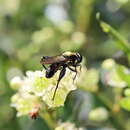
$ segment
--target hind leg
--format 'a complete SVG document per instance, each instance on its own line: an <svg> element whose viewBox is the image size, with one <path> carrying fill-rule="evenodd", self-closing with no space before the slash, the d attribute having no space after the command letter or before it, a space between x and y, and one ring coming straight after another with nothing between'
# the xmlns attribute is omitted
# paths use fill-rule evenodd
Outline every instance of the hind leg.
<svg viewBox="0 0 130 130"><path fill-rule="evenodd" d="M60 81L64 76L66 72L66 67L63 67L59 75L59 76L56 87L54 93L52 100L54 100L56 94L57 88L58 90L58 86L60 82Z"/></svg>

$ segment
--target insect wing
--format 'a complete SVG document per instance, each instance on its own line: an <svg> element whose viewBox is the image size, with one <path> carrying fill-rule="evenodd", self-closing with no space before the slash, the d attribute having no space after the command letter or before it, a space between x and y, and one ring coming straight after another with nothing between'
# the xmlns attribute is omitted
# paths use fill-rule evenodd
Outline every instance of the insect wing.
<svg viewBox="0 0 130 130"><path fill-rule="evenodd" d="M53 57L44 57L42 58L40 63L43 64L51 64L55 63L66 62L68 60L62 56L55 56Z"/></svg>

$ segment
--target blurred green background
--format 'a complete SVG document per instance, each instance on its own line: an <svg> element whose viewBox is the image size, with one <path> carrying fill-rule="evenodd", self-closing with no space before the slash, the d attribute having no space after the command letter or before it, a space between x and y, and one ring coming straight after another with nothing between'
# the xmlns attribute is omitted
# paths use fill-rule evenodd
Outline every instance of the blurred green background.
<svg viewBox="0 0 130 130"><path fill-rule="evenodd" d="M59 120L66 121L71 118L70 113L75 110L77 114L73 114L73 121L76 125L85 127L94 130L112 129L121 130L130 129L130 113L119 108L118 102L110 111L110 106L105 104L107 100L110 103L116 102L112 97L123 94L114 89L116 88L105 87L101 81L101 65L104 60L108 58L114 58L119 63L128 67L129 65L130 53L119 45L118 42L126 39L130 41L130 0L35 0L0 0L0 130L47 130L49 129L46 123L43 119L39 118L36 120L32 120L27 117L16 118L16 110L10 107L10 98L14 92L10 87L9 82L13 77L18 75L21 76L25 74L26 70L41 70L42 68L39 62L41 56L46 55L51 56L63 53L65 51L75 51L80 53L84 58L84 64L87 66L88 70L95 69L91 72L98 74L99 82L95 79L103 94L103 96L86 91L80 89L67 99L64 110L59 110ZM93 107L102 107L108 110L109 118L102 122L91 122L87 116ZM100 20L95 19L98 11L101 15L101 19L111 26L118 31L115 33L105 30L110 36L103 32L100 26ZM83 99L84 104L81 109L78 106ZM118 112L115 114L111 112L113 109ZM78 108L73 108L73 104L77 105ZM90 78L93 82L94 79ZM121 35L115 35L119 33ZM104 29L107 29L103 26Z"/></svg>

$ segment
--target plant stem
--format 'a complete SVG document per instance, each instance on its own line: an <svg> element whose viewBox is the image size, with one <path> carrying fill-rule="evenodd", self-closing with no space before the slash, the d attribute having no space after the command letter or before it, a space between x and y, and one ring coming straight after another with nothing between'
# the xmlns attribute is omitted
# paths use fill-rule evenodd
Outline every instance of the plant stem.
<svg viewBox="0 0 130 130"><path fill-rule="evenodd" d="M40 115L43 120L44 118L44 120L47 124L50 129L53 130L55 129L53 128L55 128L57 123L53 120L49 112L45 111L47 112L41 112Z"/></svg>

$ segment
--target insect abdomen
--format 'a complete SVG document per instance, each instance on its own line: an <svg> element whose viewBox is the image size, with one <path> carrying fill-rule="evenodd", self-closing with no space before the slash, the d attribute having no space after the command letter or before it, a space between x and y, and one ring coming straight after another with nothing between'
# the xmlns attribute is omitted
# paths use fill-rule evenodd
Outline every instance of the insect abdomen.
<svg viewBox="0 0 130 130"><path fill-rule="evenodd" d="M50 69L50 66L46 71L46 76L45 74L46 78L51 78L54 74L55 73L54 70Z"/></svg>
<svg viewBox="0 0 130 130"><path fill-rule="evenodd" d="M59 68L57 64L53 64L49 66L46 71L46 76L45 74L46 78L51 78L55 73L56 71L57 73L58 68Z"/></svg>

